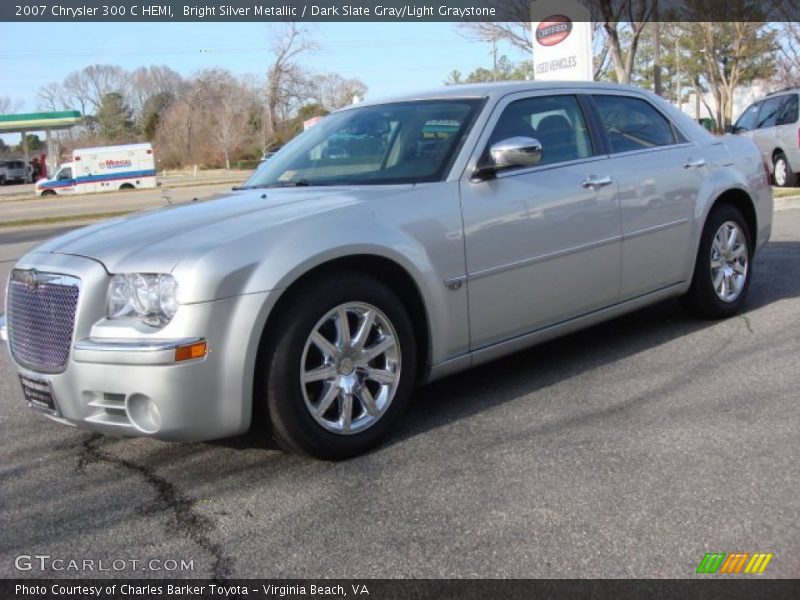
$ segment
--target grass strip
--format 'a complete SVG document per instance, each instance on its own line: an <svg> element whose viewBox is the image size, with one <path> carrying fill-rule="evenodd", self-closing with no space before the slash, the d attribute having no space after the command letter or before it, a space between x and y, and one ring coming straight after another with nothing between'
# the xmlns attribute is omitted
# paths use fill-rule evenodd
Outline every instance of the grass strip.
<svg viewBox="0 0 800 600"><path fill-rule="evenodd" d="M40 225L65 223L81 221L89 221L107 219L125 215L143 210L139 208L108 212L68 215L38 218L23 219L11 221L0 222L0 229Z"/></svg>

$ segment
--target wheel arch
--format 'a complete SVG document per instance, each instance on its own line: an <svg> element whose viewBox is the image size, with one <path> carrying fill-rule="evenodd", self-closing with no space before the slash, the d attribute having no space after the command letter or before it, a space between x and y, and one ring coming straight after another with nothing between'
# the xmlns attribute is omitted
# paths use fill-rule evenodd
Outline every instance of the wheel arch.
<svg viewBox="0 0 800 600"><path fill-rule="evenodd" d="M397 262L385 256L364 253L336 257L315 265L296 276L290 284L284 288L268 315L260 334L256 365L260 362L269 340L269 333L285 308L308 286L321 276L337 272L351 272L362 273L373 277L391 289L399 298L408 312L413 324L417 354L417 381L424 377L432 350L430 316L419 285L409 271Z"/></svg>
<svg viewBox="0 0 800 600"><path fill-rule="evenodd" d="M703 221L703 228L712 211L718 206L722 204L727 204L736 208L741 212L745 219L749 232L753 249L757 248L758 226L758 220L754 202L751 196L744 190L740 188L729 188L718 195L711 205Z"/></svg>

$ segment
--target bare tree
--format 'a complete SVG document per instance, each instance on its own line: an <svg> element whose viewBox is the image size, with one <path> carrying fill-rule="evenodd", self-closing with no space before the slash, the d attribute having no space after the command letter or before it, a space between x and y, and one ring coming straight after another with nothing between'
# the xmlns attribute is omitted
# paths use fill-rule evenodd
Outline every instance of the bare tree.
<svg viewBox="0 0 800 600"><path fill-rule="evenodd" d="M634 67L637 49L647 21L652 18L655 4L651 2L632 0L591 0L592 7L598 16L606 35L606 46L610 54L616 77L617 82L626 84L630 83Z"/></svg>
<svg viewBox="0 0 800 600"><path fill-rule="evenodd" d="M332 111L350 104L353 102L354 97L363 98L367 91L367 87L361 80L353 78L347 79L337 74L320 74L313 77L312 88L312 96L314 100L328 111Z"/></svg>
<svg viewBox="0 0 800 600"><path fill-rule="evenodd" d="M292 111L297 108L300 100L308 96L309 83L307 73L299 63L300 57L316 49L316 45L308 35L308 31L295 22L288 22L277 27L271 44L273 55L273 61L267 72L266 119L267 135L281 136L281 124L286 122Z"/></svg>
<svg viewBox="0 0 800 600"><path fill-rule="evenodd" d="M151 98L161 95L169 95L173 97L178 97L185 87L184 81L180 74L166 66L137 67L128 77L129 97L129 103L137 119L141 119L148 103Z"/></svg>
<svg viewBox="0 0 800 600"><path fill-rule="evenodd" d="M776 67L777 69L775 80L778 87L788 87L800 85L800 24L796 21L787 21L779 24L780 41Z"/></svg>
<svg viewBox="0 0 800 600"><path fill-rule="evenodd" d="M506 41L514 47L530 55L533 49L531 31L531 3L527 0L503 0L503 15L508 15L509 21L505 22L467 22L458 24L457 27L466 38L476 41L491 43L498 41Z"/></svg>
<svg viewBox="0 0 800 600"><path fill-rule="evenodd" d="M227 72L217 72L204 92L206 106L204 107L212 138L221 154L225 163L226 169L230 169L230 154L242 144L247 123L249 100L246 88Z"/></svg>
<svg viewBox="0 0 800 600"><path fill-rule="evenodd" d="M10 97L4 96L0 96L0 114L7 114L11 113L16 110L19 106L19 102L14 102Z"/></svg>

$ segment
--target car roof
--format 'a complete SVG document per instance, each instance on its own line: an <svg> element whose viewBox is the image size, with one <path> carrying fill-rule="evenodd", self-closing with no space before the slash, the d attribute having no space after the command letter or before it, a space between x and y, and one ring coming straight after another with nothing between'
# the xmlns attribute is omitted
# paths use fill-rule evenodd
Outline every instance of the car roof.
<svg viewBox="0 0 800 600"><path fill-rule="evenodd" d="M378 98L374 100L368 100L354 106L365 106L407 101L461 98L498 98L513 93L532 91L530 92L565 89L579 89L584 90L588 93L600 91L627 91L641 95L647 91L634 86L617 84L608 82L545 81L506 81L500 82L455 85L389 97Z"/></svg>
<svg viewBox="0 0 800 600"><path fill-rule="evenodd" d="M788 87L782 89L771 92L766 94L765 98L781 94L796 93L800 92L800 88L796 87Z"/></svg>

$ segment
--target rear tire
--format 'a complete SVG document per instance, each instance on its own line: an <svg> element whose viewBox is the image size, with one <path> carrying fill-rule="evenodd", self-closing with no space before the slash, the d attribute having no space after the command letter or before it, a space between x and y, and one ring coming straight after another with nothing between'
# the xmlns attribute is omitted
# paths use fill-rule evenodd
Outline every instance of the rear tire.
<svg viewBox="0 0 800 600"><path fill-rule="evenodd" d="M360 454L376 446L388 435L409 401L416 379L416 349L413 326L405 306L389 288L374 278L354 271L327 275L295 290L273 323L256 375L257 403L266 406L275 439L284 449L329 460L341 460Z"/></svg>
<svg viewBox="0 0 800 600"><path fill-rule="evenodd" d="M752 270L753 245L747 223L740 211L732 205L720 204L712 210L705 224L699 246L691 287L682 300L689 311L698 316L709 318L724 318L732 316L739 311L749 289Z"/></svg>
<svg viewBox="0 0 800 600"><path fill-rule="evenodd" d="M125 191L134 190L135 188L132 184L126 183L120 186L119 190L121 191Z"/></svg>
<svg viewBox="0 0 800 600"><path fill-rule="evenodd" d="M792 170L785 155L780 152L775 155L773 162L773 180L776 185L782 187L794 187L797 181L797 176Z"/></svg>

